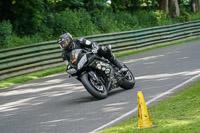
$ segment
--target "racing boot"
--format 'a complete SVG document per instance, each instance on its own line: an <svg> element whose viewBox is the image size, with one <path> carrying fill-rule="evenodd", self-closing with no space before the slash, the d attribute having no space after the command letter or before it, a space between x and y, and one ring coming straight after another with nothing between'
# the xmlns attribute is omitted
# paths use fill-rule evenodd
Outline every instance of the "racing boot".
<svg viewBox="0 0 200 133"><path fill-rule="evenodd" d="M124 72L128 70L125 66L124 68L124 65L117 60L115 59L114 55L111 51L111 45L107 46L102 46L98 51L98 53L107 59L113 64L120 69L119 70L118 72L120 73Z"/></svg>
<svg viewBox="0 0 200 133"><path fill-rule="evenodd" d="M122 73L128 71L128 69L121 63L116 59L114 57L114 56L108 60L117 67L119 68L119 71L117 72Z"/></svg>

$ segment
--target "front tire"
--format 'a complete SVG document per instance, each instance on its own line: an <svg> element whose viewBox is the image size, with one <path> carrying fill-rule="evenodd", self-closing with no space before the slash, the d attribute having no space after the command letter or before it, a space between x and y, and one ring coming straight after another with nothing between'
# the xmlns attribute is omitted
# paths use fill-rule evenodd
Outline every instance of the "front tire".
<svg viewBox="0 0 200 133"><path fill-rule="evenodd" d="M101 86L99 86L95 85L93 81L92 83L92 79L89 75L88 77L88 73L84 73L86 74L83 74L80 78L82 82L83 85L90 94L97 99L104 99L106 98L108 93L106 88L104 84L103 85L103 81Z"/></svg>

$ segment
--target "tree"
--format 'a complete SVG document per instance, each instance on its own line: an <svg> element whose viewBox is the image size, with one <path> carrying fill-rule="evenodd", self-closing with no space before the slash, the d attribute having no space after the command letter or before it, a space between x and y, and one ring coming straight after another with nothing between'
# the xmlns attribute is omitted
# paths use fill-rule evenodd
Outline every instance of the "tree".
<svg viewBox="0 0 200 133"><path fill-rule="evenodd" d="M107 5L106 4L106 0L83 0L84 4L84 8L89 12L91 13L91 12L95 11L95 13L98 13L99 15L99 13L104 11L106 9Z"/></svg>
<svg viewBox="0 0 200 133"><path fill-rule="evenodd" d="M180 16L180 11L179 7L178 0L169 0L169 11L172 18L175 18Z"/></svg>
<svg viewBox="0 0 200 133"><path fill-rule="evenodd" d="M180 16L180 11L179 7L178 0L158 0L158 9L161 10L165 11L167 14L169 12L172 18L175 18Z"/></svg>
<svg viewBox="0 0 200 133"><path fill-rule="evenodd" d="M55 12L63 11L67 8L74 9L79 9L84 7L84 3L83 0L48 0L51 1L50 3L54 4L54 8Z"/></svg>
<svg viewBox="0 0 200 133"><path fill-rule="evenodd" d="M5 1L7 0L2 0L0 3L0 11L2 14L0 18L0 21L6 20L10 20L11 24L12 23L14 31L21 35L27 34L30 35L35 33L41 24L44 16L45 16L44 10L44 5L43 0L11 0Z"/></svg>
<svg viewBox="0 0 200 133"><path fill-rule="evenodd" d="M169 1L167 0L158 0L158 9L161 10L162 10L167 13L169 12Z"/></svg>
<svg viewBox="0 0 200 133"><path fill-rule="evenodd" d="M12 0L1 0L0 3L0 13L1 13L0 17L0 21L6 20L10 20L9 19L11 16L11 11L10 11L12 4Z"/></svg>
<svg viewBox="0 0 200 133"><path fill-rule="evenodd" d="M200 0L191 0L192 10L195 14L197 12L200 11Z"/></svg>
<svg viewBox="0 0 200 133"><path fill-rule="evenodd" d="M140 7L143 2L140 0L112 0L112 4L111 5L114 11L114 12L123 10L127 10L132 11L136 10Z"/></svg>

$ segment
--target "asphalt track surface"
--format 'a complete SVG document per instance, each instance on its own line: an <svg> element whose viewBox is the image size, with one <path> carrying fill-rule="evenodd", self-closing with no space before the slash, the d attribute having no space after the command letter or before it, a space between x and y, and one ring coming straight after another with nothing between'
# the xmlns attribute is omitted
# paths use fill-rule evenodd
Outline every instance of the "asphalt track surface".
<svg viewBox="0 0 200 133"><path fill-rule="evenodd" d="M61 73L15 86L0 90L0 133L83 133L96 132L117 124L130 117L137 114L137 92L142 91L148 107L151 106L159 101L164 99L200 78L200 41L195 41L193 42L185 43L149 51L133 55L126 57L120 58L132 71L136 78L136 86L131 90L126 91L120 88L111 91L106 99L102 100L97 100L92 97L76 79L72 78L68 78L68 74Z"/></svg>

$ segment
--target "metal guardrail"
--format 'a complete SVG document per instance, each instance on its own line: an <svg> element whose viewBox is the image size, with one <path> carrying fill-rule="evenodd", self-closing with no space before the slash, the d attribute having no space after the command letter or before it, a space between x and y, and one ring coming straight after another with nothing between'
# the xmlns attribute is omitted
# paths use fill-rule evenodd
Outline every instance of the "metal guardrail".
<svg viewBox="0 0 200 133"><path fill-rule="evenodd" d="M124 51L133 49L147 46L156 44L160 44L173 41L196 36L200 36L200 20L195 21L165 26L149 28L139 30L122 32L105 34L94 35L85 37L86 39L97 42L101 45L105 45L112 44L112 51L115 52ZM0 50L0 80L20 75L40 70L48 68L62 65L63 63L61 56L61 50L58 45L56 41L51 41L47 42L44 42L31 45L8 49L4 50Z"/></svg>

